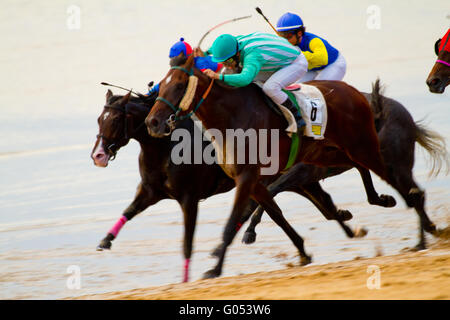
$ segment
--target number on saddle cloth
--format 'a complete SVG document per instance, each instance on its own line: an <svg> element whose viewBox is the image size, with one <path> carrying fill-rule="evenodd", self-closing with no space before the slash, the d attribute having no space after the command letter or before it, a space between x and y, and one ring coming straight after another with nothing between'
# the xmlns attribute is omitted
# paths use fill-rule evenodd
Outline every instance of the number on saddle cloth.
<svg viewBox="0 0 450 320"><path fill-rule="evenodd" d="M299 106L303 118L306 123L305 135L318 140L324 139L324 137L327 121L327 109L325 100L319 89L311 85L300 84L302 85L293 89L295 90L285 90L291 100L296 100L295 104Z"/></svg>

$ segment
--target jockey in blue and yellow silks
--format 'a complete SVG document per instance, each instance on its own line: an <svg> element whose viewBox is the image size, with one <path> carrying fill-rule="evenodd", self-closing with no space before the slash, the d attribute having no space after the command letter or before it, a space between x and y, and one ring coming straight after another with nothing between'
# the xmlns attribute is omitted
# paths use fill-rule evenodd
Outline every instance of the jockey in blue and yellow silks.
<svg viewBox="0 0 450 320"><path fill-rule="evenodd" d="M298 15L291 13L286 13L278 20L276 29L279 35L287 39L292 44L299 47L305 56L308 62L308 71L299 82L303 82L313 80L343 80L346 70L346 62L341 53L324 39L312 33L306 32L302 19Z"/></svg>

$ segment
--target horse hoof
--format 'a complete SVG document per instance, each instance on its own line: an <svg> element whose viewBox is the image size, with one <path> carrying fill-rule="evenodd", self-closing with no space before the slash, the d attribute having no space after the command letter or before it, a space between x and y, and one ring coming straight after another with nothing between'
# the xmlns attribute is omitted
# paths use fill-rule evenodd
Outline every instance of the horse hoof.
<svg viewBox="0 0 450 320"><path fill-rule="evenodd" d="M395 198L389 195L385 195L383 193L380 197L381 202L383 207L387 207L387 208L396 206L396 202Z"/></svg>
<svg viewBox="0 0 450 320"><path fill-rule="evenodd" d="M429 233L435 236L438 236L438 232L434 223L429 223L428 225L424 226L424 230Z"/></svg>
<svg viewBox="0 0 450 320"><path fill-rule="evenodd" d="M255 242L256 240L256 234L255 232L251 232L247 231L248 232L245 232L243 237L242 239L242 243L247 244L251 244Z"/></svg>
<svg viewBox="0 0 450 320"><path fill-rule="evenodd" d="M340 220L341 221L347 221L352 219L353 217L352 213L350 211L346 210L338 210L337 213L338 217Z"/></svg>
<svg viewBox="0 0 450 320"><path fill-rule="evenodd" d="M220 276L220 272L216 271L218 270L212 269L208 271L203 274L203 279L211 279L216 278Z"/></svg>
<svg viewBox="0 0 450 320"><path fill-rule="evenodd" d="M219 258L223 249L223 245L221 244L217 246L210 254L211 257L214 257Z"/></svg>
<svg viewBox="0 0 450 320"><path fill-rule="evenodd" d="M418 251L426 250L427 249L424 243L420 243L418 244L414 247L409 250L412 252L420 252Z"/></svg>
<svg viewBox="0 0 450 320"><path fill-rule="evenodd" d="M355 231L354 233L354 237L359 238L365 237L368 233L368 230L366 228L358 226Z"/></svg>
<svg viewBox="0 0 450 320"><path fill-rule="evenodd" d="M301 256L300 259L300 266L304 266L310 264L312 262L312 258L309 256Z"/></svg>

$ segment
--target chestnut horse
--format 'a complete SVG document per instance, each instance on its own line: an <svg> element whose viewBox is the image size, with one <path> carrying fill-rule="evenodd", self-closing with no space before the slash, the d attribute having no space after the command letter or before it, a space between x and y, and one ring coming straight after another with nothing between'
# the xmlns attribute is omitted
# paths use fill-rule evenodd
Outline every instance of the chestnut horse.
<svg viewBox="0 0 450 320"><path fill-rule="evenodd" d="M401 195L409 208L414 208L418 215L427 215L425 209L425 191L420 188L414 180L413 169L415 158L415 146L416 142L427 151L430 157L432 165L429 176L437 176L440 171L446 169L448 174L449 164L449 159L444 138L420 122L415 122L406 108L396 100L382 96L379 80L374 83L371 94L363 93L371 105L375 118L375 123L380 143L380 147L384 162L392 173L401 189ZM268 188L273 196L289 188L298 185L298 171L303 170L301 164L297 164ZM264 210L259 206L252 216L251 222L244 235L243 242L248 244L253 243L256 239L255 227L260 221ZM312 166L307 170L313 181L319 177L325 178L331 174L338 174L346 169L336 168L330 172L329 168L323 168ZM423 228L419 222L419 243L411 250L422 250L427 248ZM303 179L304 184L309 180Z"/></svg>
<svg viewBox="0 0 450 320"><path fill-rule="evenodd" d="M437 40L435 44L435 52L437 56L437 59L428 77L426 82L428 86L430 91L434 93L443 93L446 87L450 82L450 27L447 32L442 39Z"/></svg>
<svg viewBox="0 0 450 320"><path fill-rule="evenodd" d="M177 107L185 97L191 79L195 76L198 82L192 101L183 112L189 112L188 117L195 111L197 116L202 122L206 129L221 133L223 138L228 130L264 130L283 132L286 126L286 120L274 114L267 106L261 89L253 84L242 88L231 88L218 82L215 86L207 76L193 67L194 60L191 56L182 67L172 67L161 82L159 97L146 119L148 130L152 136L161 138L171 133L173 124L179 117L181 108ZM396 181L385 167L382 160L372 112L369 103L359 91L341 81L313 81L308 84L316 86L325 97L328 109L328 122L324 140L315 140L302 136L302 146L294 162L334 167L345 166L363 167L371 170L398 190ZM269 215L285 232L299 251L301 266L310 263L312 258L304 251L303 240L286 220L267 189L261 182L264 177L260 171L268 166L258 159L256 163L241 163L229 160L228 155L236 156L236 148L223 139L217 139L215 147L222 160L220 164L225 173L235 181L236 190L233 208L223 234L223 248L216 267L206 273L204 277L215 277L221 274L227 247L230 245L236 233L236 227L242 218L242 214L251 198L260 204ZM283 170L288 162L291 139L283 133L277 139L267 138L266 150L271 150L271 143L278 144L279 152L273 155L280 165L276 174ZM435 231L435 225L421 215L421 223L424 229L429 232ZM246 140L244 152L245 159L249 159L251 147Z"/></svg>
<svg viewBox="0 0 450 320"><path fill-rule="evenodd" d="M183 213L184 223L184 231L183 252L185 261L183 281L188 281L189 275L189 267L193 246L193 241L199 201L213 195L229 191L234 187L234 183L217 164L175 164L171 158L172 151L179 143L167 137L163 139L152 138L147 132L144 121L156 99L155 95L144 98L131 97L129 93L125 96L113 95L109 89L106 95L106 103L98 119L99 132L91 154L94 164L100 167L106 167L110 161L114 159L119 149L127 144L131 138L139 142L141 149L139 157L139 168L141 179L134 199L97 247L99 251L111 248L112 242L118 235L123 226L141 212L163 199L174 199L179 203ZM344 222L352 217L351 213L346 210L338 210L330 197L319 185L320 175L314 180L303 183L303 172L296 179L303 187L290 187L285 189L304 196L314 203L328 220L336 220L346 233L348 237L364 236L364 232L354 233ZM389 206L395 200L389 196L384 195L372 194L373 186L370 181L370 199L374 200L376 205ZM186 130L193 135L195 130L199 131L190 118L178 123L177 128ZM256 207L256 203L251 203L245 214L246 221ZM210 146L210 142L204 141L201 147L201 153ZM191 144L191 158L196 150L194 144Z"/></svg>

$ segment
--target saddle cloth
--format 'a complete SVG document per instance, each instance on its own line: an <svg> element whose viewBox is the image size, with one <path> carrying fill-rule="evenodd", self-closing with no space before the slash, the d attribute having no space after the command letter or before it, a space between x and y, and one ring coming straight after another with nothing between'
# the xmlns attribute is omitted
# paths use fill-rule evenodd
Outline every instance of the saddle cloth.
<svg viewBox="0 0 450 320"><path fill-rule="evenodd" d="M324 138L327 122L327 109L326 102L321 91L314 86L303 84L295 84L285 89L288 95L293 95L297 102L300 108L302 116L306 124L304 135L311 137L317 140L325 139ZM292 113L285 107L279 104L277 104L283 114L288 122L288 126L285 130L290 137L291 135L297 131L297 127L295 119ZM261 87L263 87L261 81L256 83Z"/></svg>

